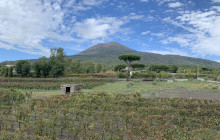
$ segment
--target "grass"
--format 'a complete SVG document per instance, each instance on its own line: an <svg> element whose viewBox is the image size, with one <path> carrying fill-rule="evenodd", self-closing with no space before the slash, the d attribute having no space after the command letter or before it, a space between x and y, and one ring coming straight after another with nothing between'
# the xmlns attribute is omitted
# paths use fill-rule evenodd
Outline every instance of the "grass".
<svg viewBox="0 0 220 140"><path fill-rule="evenodd" d="M82 92L85 93L105 92L108 93L134 93L139 92L142 96L147 97L184 97L189 98L193 95L200 96L202 95L199 93L209 94L211 95L212 93L217 94L215 93L220 93L220 84L214 83L210 83L202 81L194 81L174 82L146 82L139 80L135 80L137 81L128 81L130 82L125 81L114 83L107 83L103 85L97 86L91 89L83 89ZM50 97L54 95L60 95L60 90L31 90L19 89L20 93L32 92L33 97L37 98L46 97Z"/></svg>
<svg viewBox="0 0 220 140"><path fill-rule="evenodd" d="M57 95L60 95L60 90L27 90L19 89L16 91L23 93L29 92L27 93L31 92L34 99L35 98L50 97Z"/></svg>
<svg viewBox="0 0 220 140"><path fill-rule="evenodd" d="M217 89L214 91L219 91L220 87L220 85L215 83L210 83L197 81L193 81L175 82L171 83L167 82L150 82L136 81L138 82L132 81L128 82L124 81L122 82L114 83L110 83L92 88L93 89L87 89L83 90L84 92L103 91L110 93L121 92L126 91L135 92L139 92L144 90L151 91L157 91L166 90L183 88L184 89L189 89L189 91L196 90L210 90Z"/></svg>
<svg viewBox="0 0 220 140"><path fill-rule="evenodd" d="M84 89L83 92L90 93L100 92L113 93L134 93L138 92L139 93L144 97L171 97L176 98L174 97L183 98L190 98L195 97L193 98L210 99L215 99L220 100L220 97L218 93L220 93L220 85L216 83L211 83L199 81L194 81L174 82L156 82L132 81L128 82L124 81L122 82L114 83L110 83L92 88L93 89Z"/></svg>

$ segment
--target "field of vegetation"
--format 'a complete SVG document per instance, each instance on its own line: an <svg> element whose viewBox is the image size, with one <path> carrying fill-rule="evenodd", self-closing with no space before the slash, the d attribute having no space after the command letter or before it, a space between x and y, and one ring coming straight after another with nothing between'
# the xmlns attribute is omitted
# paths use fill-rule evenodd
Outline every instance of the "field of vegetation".
<svg viewBox="0 0 220 140"><path fill-rule="evenodd" d="M78 84L82 85L83 88L86 89L92 88L96 86L111 82L115 82L117 80L114 78L62 78L58 79L54 78L0 78L0 87L3 88L23 89L30 90L57 90L59 89L61 84Z"/></svg>
<svg viewBox="0 0 220 140"><path fill-rule="evenodd" d="M53 139L94 139L117 140L126 139L220 139L220 109L219 84L197 81L187 81L179 82L175 81L169 82L161 82L156 80L152 82L138 80L128 81L118 81L114 78L62 78L58 79L30 78L0 78L0 139L6 140L15 139ZM59 90L60 84L73 83L82 84L84 88L81 92L67 95L59 95Z"/></svg>
<svg viewBox="0 0 220 140"><path fill-rule="evenodd" d="M103 92L99 92L90 94L80 93L76 93L71 95L59 96L43 99L40 98L36 99L31 98L31 94L22 94L12 90L0 90L1 109L0 116L0 139L73 139L163 139L220 139L220 104L218 101L210 100L187 99L173 98L149 98L141 97L139 93L133 94L117 94L119 93L110 94Z"/></svg>

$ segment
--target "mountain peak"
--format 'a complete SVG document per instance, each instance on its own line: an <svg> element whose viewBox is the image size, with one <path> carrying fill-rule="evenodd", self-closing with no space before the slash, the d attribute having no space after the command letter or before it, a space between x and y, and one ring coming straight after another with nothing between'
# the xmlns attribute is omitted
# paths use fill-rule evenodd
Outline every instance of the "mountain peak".
<svg viewBox="0 0 220 140"><path fill-rule="evenodd" d="M180 65L193 65L195 66L199 64L202 65L211 66L212 64L216 66L220 66L220 64L219 63L208 60L207 60L196 58L182 56L172 55L164 55L151 53L143 52L139 52L129 48L119 43L115 42L111 42L109 43L102 43L95 45L80 53L72 56L71 58L75 59L79 59L83 61L92 61L97 63L108 64L119 64L123 63L122 61L118 59L118 55L119 56L123 54L133 54L141 56L140 64L141 63L143 63L147 65L155 64Z"/></svg>
<svg viewBox="0 0 220 140"><path fill-rule="evenodd" d="M115 42L111 42L109 43L100 43L91 47L88 49L86 50L90 50L102 48L108 48L114 50L115 50L115 49L120 51L120 49L124 49L122 50L126 49L129 50L133 50L119 43Z"/></svg>
<svg viewBox="0 0 220 140"><path fill-rule="evenodd" d="M78 54L79 55L105 55L103 54L108 55L106 54L110 55L114 54L118 55L122 54L131 53L137 52L136 51L125 46L119 43L115 42L111 42L109 43L101 43L93 46Z"/></svg>

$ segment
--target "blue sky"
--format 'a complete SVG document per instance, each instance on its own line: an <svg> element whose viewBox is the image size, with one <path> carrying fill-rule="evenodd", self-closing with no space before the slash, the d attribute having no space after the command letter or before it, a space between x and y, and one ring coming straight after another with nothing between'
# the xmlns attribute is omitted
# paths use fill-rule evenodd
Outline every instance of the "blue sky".
<svg viewBox="0 0 220 140"><path fill-rule="evenodd" d="M59 47L64 48L67 55L73 55L94 45L99 43L118 42L138 51L149 52L164 54L170 54L195 57L208 59L220 62L220 0L0 0L0 62L8 60L14 60L38 58L42 56L49 56L50 52L50 48Z"/></svg>

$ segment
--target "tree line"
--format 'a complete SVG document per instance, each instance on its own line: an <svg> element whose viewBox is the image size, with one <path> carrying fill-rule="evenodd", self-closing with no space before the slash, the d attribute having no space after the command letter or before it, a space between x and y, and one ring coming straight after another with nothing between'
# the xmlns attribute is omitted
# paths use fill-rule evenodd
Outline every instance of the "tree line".
<svg viewBox="0 0 220 140"><path fill-rule="evenodd" d="M10 67L0 66L0 75L4 77L15 77L14 73L16 72L17 76L26 77L47 78L49 77L54 78L62 76L65 74L70 74L93 73L97 73L104 72L108 70L108 67L101 64L96 64L92 62L81 62L80 60L66 59L66 56L63 48L54 48L49 52L51 53L49 58L47 59L45 56L40 58L35 62L31 63L27 60L22 60L18 61L14 67Z"/></svg>
<svg viewBox="0 0 220 140"><path fill-rule="evenodd" d="M216 74L220 73L220 69L211 67L199 66L201 67L193 66L188 66L166 65L158 64L150 65L146 66L145 64L137 63L131 63L131 62L140 60L140 56L129 54L122 55L117 58L124 61L127 64L121 64L113 66L98 64L91 62L82 62L79 60L67 59L63 48L53 48L50 52L50 58L43 57L39 58L36 62L32 63L26 60L22 60L18 61L14 67L6 67L4 63L0 63L0 75L4 77L12 77L16 76L25 77L48 78L49 77L54 78L59 77L64 75L75 74L90 74L104 72L109 71L122 72L126 72L126 77L128 78L129 73L127 73L131 70L135 71L148 72L154 72L158 73L162 72L173 73L195 73L212 74Z"/></svg>

